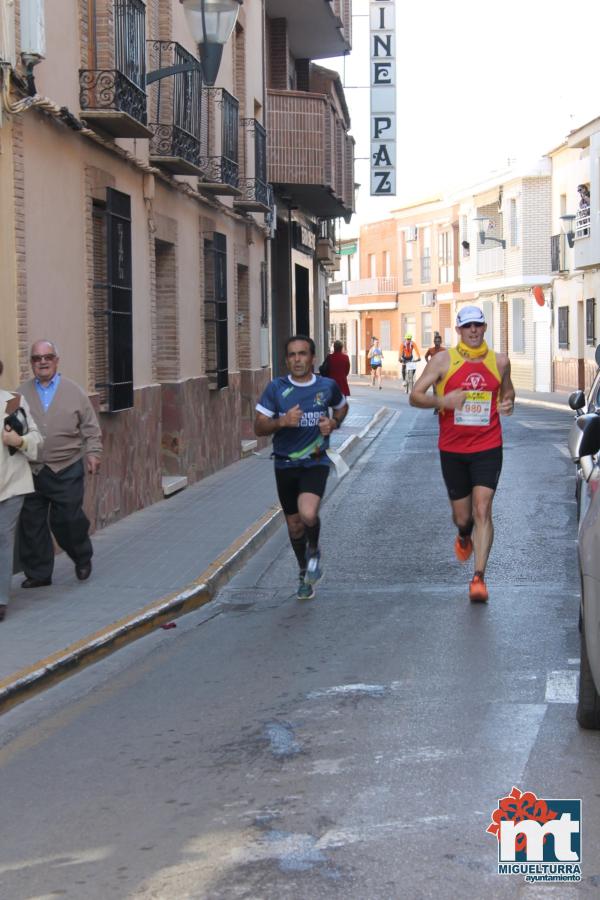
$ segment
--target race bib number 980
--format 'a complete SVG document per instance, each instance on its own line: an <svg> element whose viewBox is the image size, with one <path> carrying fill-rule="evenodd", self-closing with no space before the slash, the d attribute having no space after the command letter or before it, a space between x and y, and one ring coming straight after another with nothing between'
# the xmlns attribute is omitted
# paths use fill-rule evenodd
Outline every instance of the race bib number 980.
<svg viewBox="0 0 600 900"><path fill-rule="evenodd" d="M469 391L462 410L455 410L454 417L454 422L456 425L469 426L485 426L490 424L492 393L489 391Z"/></svg>

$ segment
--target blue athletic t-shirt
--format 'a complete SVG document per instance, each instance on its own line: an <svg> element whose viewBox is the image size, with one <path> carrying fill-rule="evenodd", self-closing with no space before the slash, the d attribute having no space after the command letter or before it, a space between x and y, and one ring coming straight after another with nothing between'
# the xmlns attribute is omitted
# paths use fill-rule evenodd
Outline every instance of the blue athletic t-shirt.
<svg viewBox="0 0 600 900"><path fill-rule="evenodd" d="M273 451L276 467L286 468L293 466L329 465L330 461L325 453L329 445L329 437L324 437L319 430L319 420L321 416L329 416L329 408L340 409L346 405L346 400L334 380L314 374L310 382L295 382L289 375L273 379L265 390L256 406L256 411L270 418L283 416L290 409L299 404L303 414L299 426L282 428L273 435Z"/></svg>

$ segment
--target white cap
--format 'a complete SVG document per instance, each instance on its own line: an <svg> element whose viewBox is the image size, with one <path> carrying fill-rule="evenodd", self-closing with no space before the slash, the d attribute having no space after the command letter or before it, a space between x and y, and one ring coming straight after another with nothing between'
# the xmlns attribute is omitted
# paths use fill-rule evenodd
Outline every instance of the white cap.
<svg viewBox="0 0 600 900"><path fill-rule="evenodd" d="M457 315L456 322L457 327L462 327L472 322L483 324L485 324L485 316L480 308L472 305L468 305L460 309Z"/></svg>

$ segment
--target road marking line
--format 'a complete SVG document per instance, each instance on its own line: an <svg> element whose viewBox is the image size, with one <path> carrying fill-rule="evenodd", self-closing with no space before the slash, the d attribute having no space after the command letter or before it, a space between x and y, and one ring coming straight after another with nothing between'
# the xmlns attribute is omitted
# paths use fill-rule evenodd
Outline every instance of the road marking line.
<svg viewBox="0 0 600 900"><path fill-rule="evenodd" d="M550 671L547 676L545 699L546 703L560 703L573 704L577 703L577 690L578 672L571 670Z"/></svg>
<svg viewBox="0 0 600 900"><path fill-rule="evenodd" d="M562 455L571 461L571 455L569 451L567 446L565 445L554 443L552 446Z"/></svg>

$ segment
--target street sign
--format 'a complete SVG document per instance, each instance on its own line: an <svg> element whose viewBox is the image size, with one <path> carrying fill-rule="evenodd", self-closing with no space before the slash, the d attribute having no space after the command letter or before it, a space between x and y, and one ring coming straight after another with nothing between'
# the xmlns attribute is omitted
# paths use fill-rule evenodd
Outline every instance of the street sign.
<svg viewBox="0 0 600 900"><path fill-rule="evenodd" d="M370 0L370 154L371 188L370 192L372 196L396 196L396 57L395 34L395 0Z"/></svg>

